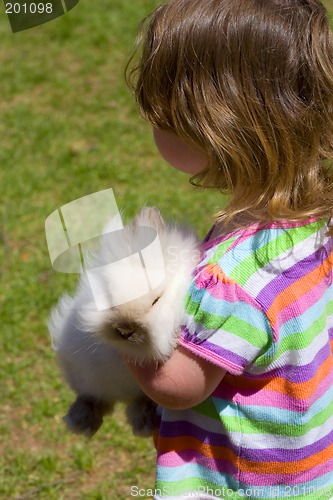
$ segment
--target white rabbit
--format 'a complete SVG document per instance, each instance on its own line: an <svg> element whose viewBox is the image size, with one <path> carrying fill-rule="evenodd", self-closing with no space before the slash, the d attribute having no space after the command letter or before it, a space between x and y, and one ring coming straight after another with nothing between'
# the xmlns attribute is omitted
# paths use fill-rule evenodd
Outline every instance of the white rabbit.
<svg viewBox="0 0 333 500"><path fill-rule="evenodd" d="M111 412L116 401L128 402L127 415L134 433L140 435L149 435L156 425L156 405L144 395L120 357L119 350L140 363L147 361L161 362L168 357L176 346L183 315L185 295L192 278L191 271L200 259L199 242L193 231L165 223L156 208L145 207L122 231L113 231L114 227L119 227L119 220L112 219L105 230L105 234L101 239L98 251L91 256L92 272L82 272L76 296L72 297L65 295L51 313L49 327L56 353L66 380L77 396L64 419L69 429L74 432L92 436L102 424L104 415Z"/></svg>

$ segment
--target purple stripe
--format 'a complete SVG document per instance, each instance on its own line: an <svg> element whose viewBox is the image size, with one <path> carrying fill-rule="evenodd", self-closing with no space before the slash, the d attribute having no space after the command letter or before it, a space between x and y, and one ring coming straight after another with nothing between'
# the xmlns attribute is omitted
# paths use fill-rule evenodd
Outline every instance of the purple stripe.
<svg viewBox="0 0 333 500"><path fill-rule="evenodd" d="M321 266L322 262L327 259L328 256L332 250L332 244L330 239L326 244L315 252L284 271L265 286L257 296L257 300L267 309L270 307L277 295L284 291L296 281L305 276L315 269Z"/></svg>
<svg viewBox="0 0 333 500"><path fill-rule="evenodd" d="M291 485L305 483L318 479L333 470L333 458L323 462L316 464L314 459L314 466L309 470L298 470L298 466L297 461L292 460L288 463L293 463L295 467L293 473L289 474L285 473L286 462L281 462L279 466L275 466L276 474L271 474L265 471L265 466L260 464L265 462L258 461L253 463L253 468L259 472L246 472L238 469L228 460L212 458L208 458L203 455L199 457L191 450L186 450L174 453L172 452L158 454L158 467L176 468L186 465L200 465L211 471L219 473L223 475L227 474L234 477L238 476L239 481L247 486L251 485L262 486L270 486L276 484L282 484Z"/></svg>
<svg viewBox="0 0 333 500"><path fill-rule="evenodd" d="M276 232L282 229L291 230L298 227L302 227L306 225L309 225L318 220L317 218L311 218L306 221L293 222L285 221L279 221L273 222L263 226L259 223L255 224L245 231L241 230L242 232L240 237L235 241L232 244L228 249L228 252L238 245L242 243L254 235L268 230L272 234L274 230L276 233L272 238L271 242L280 235Z"/></svg>
<svg viewBox="0 0 333 500"><path fill-rule="evenodd" d="M228 248L225 252L228 252L234 248L234 247L250 238L258 232L258 228L259 224L254 224L256 225L250 228L245 231L242 229L237 230L231 233L221 236L215 238L207 241L207 236L202 245L202 249L206 254L208 250L210 250L213 246L217 247L225 241L235 239Z"/></svg>
<svg viewBox="0 0 333 500"><path fill-rule="evenodd" d="M269 448L259 450L245 447L246 439L245 435L243 436L242 459L255 463L268 462L276 462L287 463L306 459L324 450L333 444L333 429L331 432L314 443L297 449ZM160 436L169 438L186 437L195 437L199 442L209 446L228 448L235 456L238 456L239 450L239 446L232 443L226 435L206 431L192 423L183 420L178 422L163 422L160 431ZM187 450L178 449L176 444L175 452L179 455ZM223 429L223 423L221 423L221 429Z"/></svg>
<svg viewBox="0 0 333 500"><path fill-rule="evenodd" d="M256 223L252 225L244 231L244 229L236 230L235 232L228 235L229 237L233 237L239 233L240 235L230 246L227 251L228 252L232 251L236 246L240 245L253 236L262 232L268 231L272 233L275 232L274 239L276 239L279 235L277 231L282 229L291 230L297 227L300 227L305 225L309 225L317 220L316 218L312 218L307 221L294 222L290 223L289 221L278 221L269 223L266 225L261 225L261 223Z"/></svg>
<svg viewBox="0 0 333 500"><path fill-rule="evenodd" d="M248 460L252 462L280 462L285 463L303 460L308 458L324 450L332 445L333 439L333 430L328 434L314 443L298 449L283 449L279 448L265 449L257 450L259 449L248 449L242 446L242 459Z"/></svg>
<svg viewBox="0 0 333 500"><path fill-rule="evenodd" d="M273 378L277 377L285 379L292 383L300 383L309 381L315 376L318 371L318 368L333 354L329 344L325 344L318 352L317 354L311 362L303 366L285 365L258 375L253 375L250 373L246 373L246 376L250 379L255 379L260 380ZM192 335L184 325L182 328L184 340L193 344L193 351L196 344L202 349L208 350L207 357L209 357L209 352L212 352L216 356L221 357L221 365L223 365L223 359L241 368L245 368L250 363L247 359L219 346L216 345L206 340L203 341L195 335Z"/></svg>
<svg viewBox="0 0 333 500"><path fill-rule="evenodd" d="M200 347L212 352L220 357L224 359L228 362L230 362L238 367L245 368L250 362L245 358L230 351L222 347L209 342L206 340L200 343Z"/></svg>
<svg viewBox="0 0 333 500"><path fill-rule="evenodd" d="M227 447L233 449L229 439L226 435L205 430L190 422L184 420L174 421L176 422L166 421L167 422L162 421L159 433L161 437L170 438L174 438L186 436L189 437L193 437L197 439L202 443L208 445L222 447ZM223 431L223 427L221 423L221 431Z"/></svg>
<svg viewBox="0 0 333 500"><path fill-rule="evenodd" d="M323 280L301 297L288 305L280 311L275 325L275 329L279 330L283 324L290 320L302 315L303 313L308 311L313 305L319 302L323 299L323 297L329 286L327 282L327 278L324 276Z"/></svg>
<svg viewBox="0 0 333 500"><path fill-rule="evenodd" d="M229 362L238 367L242 368L246 367L249 363L247 359L232 352L222 347L212 343L207 340L203 340L199 338L196 334L191 334L191 333L184 324L182 327L182 336L186 342L189 342L193 344L193 349L196 344L200 347L200 351L202 349L208 350L208 356L210 351L216 356L221 357L221 364L223 364L223 359Z"/></svg>
<svg viewBox="0 0 333 500"><path fill-rule="evenodd" d="M194 344L191 342L187 342L184 338L180 338L179 341L180 345L181 345L192 352L196 355L218 366L227 372L229 372L235 375L241 375L243 371L243 368L229 361L214 353L210 350L207 350L199 345Z"/></svg>
<svg viewBox="0 0 333 500"><path fill-rule="evenodd" d="M272 407L297 412L305 412L319 399L320 399L333 384L333 369L318 385L315 390L308 399L302 399L294 397L290 395L264 389L259 390L255 389L236 388L225 383L227 377L225 377L213 393L213 397L241 405L250 406Z"/></svg>
<svg viewBox="0 0 333 500"><path fill-rule="evenodd" d="M246 485L269 486L276 484L294 485L302 483L307 483L317 479L324 475L333 470L333 458L331 458L327 461L316 465L309 470L308 469L298 472L297 469L297 461L295 464L295 471L290 474L283 474L283 466L281 466L282 472L275 474L269 474L265 473L261 474L244 472L240 472L239 476L239 480Z"/></svg>
<svg viewBox="0 0 333 500"><path fill-rule="evenodd" d="M217 472L223 475L226 474L233 476L237 475L240 482L246 485L252 485L269 486L273 484L294 484L305 483L317 479L326 474L333 469L333 457L326 461L316 464L314 459L314 466L309 470L298 470L298 461L293 460L280 462L280 466L275 466L276 474L270 474L265 470L264 461L258 460L253 463L253 468L259 472L247 472L237 469L232 463L225 459L209 458L203 455L199 456L191 450L183 450L176 452L163 452L158 455L158 466L163 467L174 468L192 464L196 465L198 464L213 472ZM295 466L292 474L284 474L286 463L293 463Z"/></svg>
<svg viewBox="0 0 333 500"><path fill-rule="evenodd" d="M325 361L332 356L332 352L329 344L325 344L322 348L317 354L311 363L301 366L287 365L268 371L263 374L257 375L253 375L250 373L246 373L247 378L261 380L273 378L277 377L284 378L290 382L296 384L309 381L317 374L318 370Z"/></svg>
<svg viewBox="0 0 333 500"><path fill-rule="evenodd" d="M309 225L319 220L321 220L316 217L312 217L305 221L294 222L286 221L281 221L271 222L266 225L261 225L261 223L255 223L251 225L246 229L238 229L233 232L223 236L219 236L213 239L209 239L215 226L215 224L204 240L202 246L205 251L212 247L212 246L216 246L226 240L235 237L238 235L242 236L236 241L242 242L251 237L260 231L279 229L291 229L304 226ZM234 242L231 249L235 246L236 242Z"/></svg>
<svg viewBox="0 0 333 500"><path fill-rule="evenodd" d="M158 455L157 462L159 467L175 468L190 464L203 466L210 471L217 472L221 474L227 474L231 476L237 476L238 470L232 463L227 460L207 458L206 456L202 455L198 456L198 453L191 450L183 450L175 453L171 452L167 453L163 452Z"/></svg>
<svg viewBox="0 0 333 500"><path fill-rule="evenodd" d="M227 250L226 253L231 251L237 246L242 244L246 241L251 238L256 234L262 231L259 227L259 224L254 225L256 226L250 228L245 231L244 230L240 230L240 236L234 241L233 242ZM270 228L273 230L276 228L272 227Z"/></svg>

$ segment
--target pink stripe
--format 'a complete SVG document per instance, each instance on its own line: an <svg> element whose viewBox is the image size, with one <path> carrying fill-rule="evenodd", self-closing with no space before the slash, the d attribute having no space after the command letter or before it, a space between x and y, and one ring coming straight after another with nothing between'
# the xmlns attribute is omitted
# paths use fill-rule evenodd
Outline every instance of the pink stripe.
<svg viewBox="0 0 333 500"><path fill-rule="evenodd" d="M210 350L205 349L205 348L191 342L187 342L183 337L179 337L179 342L183 347L189 350L193 353L198 355L208 361L220 367L225 371L230 370L234 374L242 374L243 368L235 364L228 360L223 358L219 355ZM224 375L221 370L221 380Z"/></svg>
<svg viewBox="0 0 333 500"><path fill-rule="evenodd" d="M314 304L319 301L327 290L327 277L324 277L322 281L320 282L308 292L304 295L303 295L280 311L277 321L275 325L275 329L279 329L285 322L296 317L296 311L299 312L298 316L300 316L310 308ZM284 290L283 295L288 295L288 289ZM297 307L294 305L297 304Z"/></svg>
<svg viewBox="0 0 333 500"><path fill-rule="evenodd" d="M191 450L182 450L180 453L174 452L163 453L159 454L157 461L159 467L181 467L185 465L191 464L200 465L214 472L218 472L230 474L237 473L235 466L227 460L219 460L215 458L208 458L203 455L198 458L199 452L192 453L194 452Z"/></svg>
<svg viewBox="0 0 333 500"><path fill-rule="evenodd" d="M228 400L243 405L248 405L278 408L301 412L305 411L309 408L319 399L323 396L332 385L332 372L329 372L320 382L311 396L307 399L295 398L291 396L273 391L263 389L255 392L250 389L238 389L223 383L216 388L212 396L224 400Z"/></svg>
<svg viewBox="0 0 333 500"><path fill-rule="evenodd" d="M326 377L323 378L317 386L316 390L313 393L311 397L307 400L309 407L315 403L319 398L323 396L332 385L332 371L329 371L329 372Z"/></svg>
<svg viewBox="0 0 333 500"><path fill-rule="evenodd" d="M223 300L230 302L230 303L242 301L250 305L258 310L262 310L261 309L260 305L237 283L232 280L232 279L225 276L225 282L217 279L213 287L208 286L212 280L212 274L208 272L204 267L195 280L196 286L199 290L206 288L209 292L210 296L216 299Z"/></svg>
<svg viewBox="0 0 333 500"><path fill-rule="evenodd" d="M264 472L266 464L263 463L263 473L261 474L240 472L239 477L240 482L248 485L269 486L273 484L278 484L295 485L301 483L306 483L317 479L333 470L333 457L326 462L317 464L309 470L297 473L297 463L295 463L295 472L291 474L268 474ZM282 462L281 466L283 470L284 465ZM261 465L259 461L258 465L258 469Z"/></svg>
<svg viewBox="0 0 333 500"><path fill-rule="evenodd" d="M185 465L185 464L198 463L197 453L196 455L190 450L182 451L181 457L177 452L174 452L160 453L157 460L158 466L163 467L177 467Z"/></svg>
<svg viewBox="0 0 333 500"><path fill-rule="evenodd" d="M267 228L272 229L289 229L306 225L314 222L320 219L316 217L312 217L304 221L293 222L287 221L278 221L269 223L260 227L260 223L256 223L252 225L247 228L242 228L233 232L227 234L204 242L202 246L203 250L206 251L211 247L219 244L226 240L236 236L241 232L241 236L228 248L228 251L232 250L236 245L245 241L260 230ZM207 237L210 237L210 234L208 233Z"/></svg>
<svg viewBox="0 0 333 500"><path fill-rule="evenodd" d="M220 460L207 458L203 456L199 462L202 466L213 472L224 474L228 474L237 477L241 484L260 486L270 486L278 484L295 485L301 483L305 483L317 479L331 471L333 467L333 458L323 463L319 463L310 469L302 472L297 472L297 463L295 463L295 472L291 474L268 474L267 471L268 462L253 462L254 467L259 471L261 469L262 473L244 472L235 470L235 466L227 460ZM158 458L158 465L161 467L174 468L183 466L187 464L198 464L198 457L195 458L192 450L182 451L180 457L178 453L174 452L164 453L160 454ZM283 462L280 466L282 470L288 463Z"/></svg>
<svg viewBox="0 0 333 500"><path fill-rule="evenodd" d="M274 408L280 408L283 410L288 410L302 412L306 411L321 397L325 394L325 392L332 386L331 374L322 380L311 397L307 399L295 398L289 395L263 389L259 392L253 393L252 389L244 389L240 391L236 390L229 386L221 384L217 387L212 396L216 398L225 399L241 405L254 406L268 406Z"/></svg>
<svg viewBox="0 0 333 500"><path fill-rule="evenodd" d="M304 412L309 408L309 404L307 400L303 400L287 395L280 394L280 393L263 389L259 392L254 393L250 390L242 390L242 394L233 390L229 387L220 385L211 396L237 403L241 405L268 407L285 409L297 412Z"/></svg>
<svg viewBox="0 0 333 500"><path fill-rule="evenodd" d="M258 224L250 228L246 229L240 229L222 236L213 239L208 241L202 245L203 250L205 251L212 247L212 246L216 246L222 243L227 240L237 236L240 232L241 236L234 241L228 249L228 251L233 248L240 243L248 239L258 231Z"/></svg>
<svg viewBox="0 0 333 500"><path fill-rule="evenodd" d="M254 226L254 227L247 230L243 232L243 234L233 242L230 246L227 251L229 252L233 250L234 248L240 244L241 244L258 232L259 228L258 229L258 225ZM272 225L272 228L274 228L274 225Z"/></svg>

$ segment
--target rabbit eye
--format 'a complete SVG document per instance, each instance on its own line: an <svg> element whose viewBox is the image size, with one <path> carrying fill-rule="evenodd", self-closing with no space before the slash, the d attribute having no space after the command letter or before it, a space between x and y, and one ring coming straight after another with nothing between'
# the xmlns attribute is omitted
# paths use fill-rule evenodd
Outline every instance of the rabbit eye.
<svg viewBox="0 0 333 500"><path fill-rule="evenodd" d="M152 307L157 303L160 298L161 297L157 297L152 303L151 307Z"/></svg>

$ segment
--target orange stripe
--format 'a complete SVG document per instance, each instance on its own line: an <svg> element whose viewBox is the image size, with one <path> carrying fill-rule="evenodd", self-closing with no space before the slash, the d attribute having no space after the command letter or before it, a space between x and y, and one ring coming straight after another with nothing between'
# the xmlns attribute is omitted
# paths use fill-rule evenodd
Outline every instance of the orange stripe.
<svg viewBox="0 0 333 500"><path fill-rule="evenodd" d="M267 311L267 315L273 326L276 324L279 313L289 305L298 300L321 282L332 270L332 252L323 262L319 264L317 268L301 278L285 289L278 295L276 297Z"/></svg>
<svg viewBox="0 0 333 500"><path fill-rule="evenodd" d="M237 283L232 279L225 275L224 271L216 264L214 263L206 265L206 269L207 273L212 275L218 280L224 283L228 283L235 284Z"/></svg>
<svg viewBox="0 0 333 500"><path fill-rule="evenodd" d="M304 472L316 466L327 462L333 458L333 444L329 446L329 447L322 451L305 459L288 462L262 462L263 472L266 474L279 474L277 473L294 475L296 473ZM241 471L258 473L258 462L251 462L241 459L239 462L239 467ZM286 455L288 452L286 449L285 451Z"/></svg>
<svg viewBox="0 0 333 500"><path fill-rule="evenodd" d="M222 446L220 447L202 443L196 438L192 436L182 436L178 437L170 438L159 437L158 444L158 450L160 453L175 452L179 454L183 451L188 450L193 450L198 452L203 456L209 459L224 460L233 463L237 463L237 468L242 472L250 472L259 473L261 468L265 474L276 474L280 473L287 474L291 474L300 473L309 470L315 466L326 462L333 458L333 444L320 452L307 458L300 460L288 462L279 462L275 461L269 462L254 462L240 458L227 448ZM286 455L289 452L285 450Z"/></svg>
<svg viewBox="0 0 333 500"><path fill-rule="evenodd" d="M226 460L232 462L238 458L231 450L226 447L209 445L204 443L192 436L182 436L170 438L159 436L157 449L159 453L174 452L179 452L187 450L195 450L205 457L214 459Z"/></svg>
<svg viewBox="0 0 333 500"><path fill-rule="evenodd" d="M300 399L307 399L311 397L319 384L332 370L332 360L329 356L319 368L313 378L306 382L294 383L289 381L282 377L277 377L255 380L243 377L237 377L237 388L242 389L250 389L257 391L264 389L270 391L276 392L294 397ZM235 383L232 378L227 375L223 378L225 383L231 381L230 386L235 388Z"/></svg>

